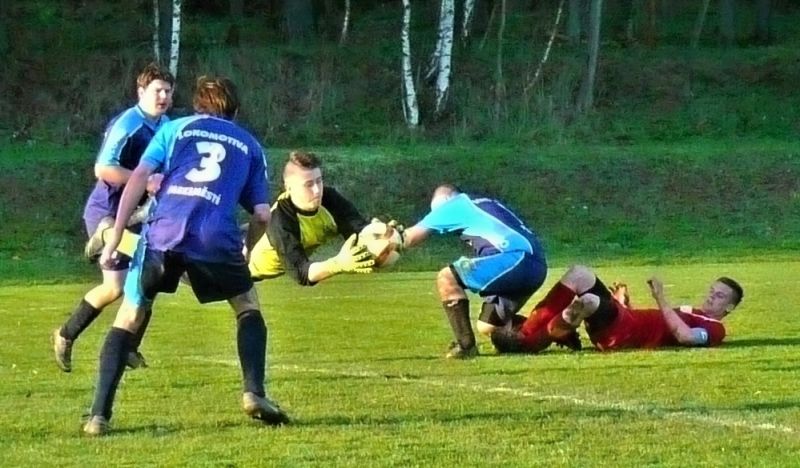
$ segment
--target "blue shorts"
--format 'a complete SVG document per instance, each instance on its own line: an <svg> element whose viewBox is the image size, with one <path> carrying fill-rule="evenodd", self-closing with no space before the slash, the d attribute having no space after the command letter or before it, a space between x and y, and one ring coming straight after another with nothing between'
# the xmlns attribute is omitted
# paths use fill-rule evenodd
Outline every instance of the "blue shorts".
<svg viewBox="0 0 800 468"><path fill-rule="evenodd" d="M461 257L450 266L460 284L465 288L480 295L486 303L493 303L499 316L509 320L541 286L545 281L547 273L547 266L545 262L526 252L520 251L513 251L475 258Z"/></svg>

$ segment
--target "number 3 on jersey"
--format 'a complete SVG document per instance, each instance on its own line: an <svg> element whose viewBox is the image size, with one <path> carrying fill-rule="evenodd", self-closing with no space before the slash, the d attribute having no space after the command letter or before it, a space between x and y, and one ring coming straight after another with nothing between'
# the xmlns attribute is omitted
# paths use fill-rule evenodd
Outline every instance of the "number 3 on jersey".
<svg viewBox="0 0 800 468"><path fill-rule="evenodd" d="M225 159L226 153L224 146L219 143L204 141L196 143L197 153L203 156L200 162L200 169L194 168L190 171L185 176L189 181L197 183L214 181L221 175L221 168L220 163Z"/></svg>

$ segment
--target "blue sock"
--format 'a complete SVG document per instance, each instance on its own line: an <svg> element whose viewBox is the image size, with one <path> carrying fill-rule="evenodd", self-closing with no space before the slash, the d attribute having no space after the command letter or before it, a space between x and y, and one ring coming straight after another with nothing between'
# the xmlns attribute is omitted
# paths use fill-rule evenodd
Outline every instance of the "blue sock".
<svg viewBox="0 0 800 468"><path fill-rule="evenodd" d="M98 380L90 415L98 415L110 419L112 415L113 402L117 388L124 371L127 354L134 339L134 335L130 332L120 328L112 327L107 335L100 354Z"/></svg>
<svg viewBox="0 0 800 468"><path fill-rule="evenodd" d="M237 316L237 347L243 375L244 387L244 392L252 392L260 396L265 396L264 384L265 372L267 329L260 311L256 310L247 310Z"/></svg>

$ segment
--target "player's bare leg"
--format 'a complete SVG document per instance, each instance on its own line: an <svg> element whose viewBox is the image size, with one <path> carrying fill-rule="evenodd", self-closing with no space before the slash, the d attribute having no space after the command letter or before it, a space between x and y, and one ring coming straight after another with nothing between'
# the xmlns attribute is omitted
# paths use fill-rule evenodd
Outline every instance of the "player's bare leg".
<svg viewBox="0 0 800 468"><path fill-rule="evenodd" d="M260 311L260 305L256 291L254 287L247 292L228 300L235 314L237 322L237 349L243 376L242 408L247 415L270 425L282 425L290 422L288 415L274 402L266 395L265 384L267 333L267 328Z"/></svg>
<svg viewBox="0 0 800 468"><path fill-rule="evenodd" d="M446 315L454 335L455 341L449 347L445 357L456 359L468 359L477 355L478 351L474 334L471 325L469 315L469 301L465 292L461 287L450 267L446 267L438 272L436 283L438 292Z"/></svg>

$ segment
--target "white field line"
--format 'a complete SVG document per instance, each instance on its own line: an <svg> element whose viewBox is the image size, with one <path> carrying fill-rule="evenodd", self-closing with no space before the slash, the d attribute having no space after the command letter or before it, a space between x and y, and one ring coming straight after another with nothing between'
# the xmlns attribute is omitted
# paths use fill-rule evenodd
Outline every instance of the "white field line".
<svg viewBox="0 0 800 468"><path fill-rule="evenodd" d="M365 378L388 379L434 387L456 387L480 393L502 394L535 399L542 401L555 401L567 403L575 406L602 409L612 409L632 413L656 416L665 419L694 422L712 426L739 428L748 430L794 434L799 432L795 429L781 424L752 422L740 419L702 414L690 411L672 411L652 406L632 402L616 401L557 394L550 394L502 385L493 387L440 380L420 378L409 378L400 374L394 375L365 370L347 370L343 371L319 368L308 368L295 365L271 365L270 369L286 370L295 372ZM240 364L235 360L211 359L193 357L194 360L236 367Z"/></svg>

